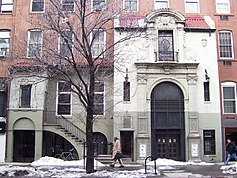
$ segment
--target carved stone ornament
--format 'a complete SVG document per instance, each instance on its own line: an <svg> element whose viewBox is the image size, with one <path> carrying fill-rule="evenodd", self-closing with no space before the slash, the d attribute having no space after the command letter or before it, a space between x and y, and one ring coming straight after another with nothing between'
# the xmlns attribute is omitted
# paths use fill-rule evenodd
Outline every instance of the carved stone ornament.
<svg viewBox="0 0 237 178"><path fill-rule="evenodd" d="M197 118L193 118L191 119L190 120L190 131L193 132L198 132L198 121L197 123L198 119Z"/></svg>
<svg viewBox="0 0 237 178"><path fill-rule="evenodd" d="M139 118L139 124L138 122L139 126L139 133L147 133L147 119L145 118Z"/></svg>
<svg viewBox="0 0 237 178"><path fill-rule="evenodd" d="M167 28L165 27L174 28L175 24L175 19L173 17L167 16L161 16L157 18L156 23L156 27L162 28L160 27Z"/></svg>
<svg viewBox="0 0 237 178"><path fill-rule="evenodd" d="M187 78L188 84L191 85L196 85L198 77L197 75L188 75Z"/></svg>
<svg viewBox="0 0 237 178"><path fill-rule="evenodd" d="M139 83L143 83L143 84L147 83L147 76L144 74L141 74L137 75L138 84Z"/></svg>

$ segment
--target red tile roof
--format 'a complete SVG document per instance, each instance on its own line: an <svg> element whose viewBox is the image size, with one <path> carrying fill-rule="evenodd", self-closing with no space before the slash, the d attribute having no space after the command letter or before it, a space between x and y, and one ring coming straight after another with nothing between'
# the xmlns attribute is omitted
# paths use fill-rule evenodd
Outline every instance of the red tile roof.
<svg viewBox="0 0 237 178"><path fill-rule="evenodd" d="M146 27L146 25L145 18L147 17L141 16L127 16L127 17L119 19L119 27L124 28L142 28ZM190 29L210 29L210 27L206 21L205 20L203 16L189 16L185 18L185 28Z"/></svg>
<svg viewBox="0 0 237 178"><path fill-rule="evenodd" d="M203 16L189 16L191 17L186 17L185 24L185 28L194 29L210 29L210 27L205 20Z"/></svg>
<svg viewBox="0 0 237 178"><path fill-rule="evenodd" d="M145 17L143 16L127 16L127 17L119 19L119 23L120 27L131 28L144 28L145 26L144 27L145 23L144 24Z"/></svg>

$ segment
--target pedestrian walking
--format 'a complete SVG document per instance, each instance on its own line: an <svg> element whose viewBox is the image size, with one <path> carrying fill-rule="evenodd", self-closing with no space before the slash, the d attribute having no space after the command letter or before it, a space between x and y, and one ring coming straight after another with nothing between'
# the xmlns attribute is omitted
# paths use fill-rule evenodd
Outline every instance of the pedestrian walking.
<svg viewBox="0 0 237 178"><path fill-rule="evenodd" d="M120 167L124 167L122 160L123 154L122 156L121 148L121 144L119 138L115 137L114 140L115 143L114 144L112 151L112 155L113 163L109 165L111 166L109 167L114 167L116 163L117 159L118 161L120 164L119 168Z"/></svg>
<svg viewBox="0 0 237 178"><path fill-rule="evenodd" d="M237 162L236 150L235 143L230 140L232 139L228 138L227 140L226 149L227 154L227 158L225 162L225 165L228 165L229 162L232 157L234 157Z"/></svg>

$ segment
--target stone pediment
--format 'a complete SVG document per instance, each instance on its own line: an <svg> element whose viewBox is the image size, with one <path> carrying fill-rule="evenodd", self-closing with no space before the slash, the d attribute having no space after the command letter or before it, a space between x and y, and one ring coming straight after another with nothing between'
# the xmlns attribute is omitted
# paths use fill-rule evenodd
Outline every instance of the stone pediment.
<svg viewBox="0 0 237 178"><path fill-rule="evenodd" d="M137 68L137 73L144 74L154 73L167 74L197 74L197 70L199 63L185 63L169 62L153 63L149 63L143 62L145 63L135 63L135 64Z"/></svg>
<svg viewBox="0 0 237 178"><path fill-rule="evenodd" d="M157 20L159 24L160 23L165 24L170 22L172 23L176 22L177 24L177 22L181 23L185 23L185 18L181 13L168 9L160 9L162 10L158 10L154 11L148 15L147 16L146 18L148 23L157 23Z"/></svg>

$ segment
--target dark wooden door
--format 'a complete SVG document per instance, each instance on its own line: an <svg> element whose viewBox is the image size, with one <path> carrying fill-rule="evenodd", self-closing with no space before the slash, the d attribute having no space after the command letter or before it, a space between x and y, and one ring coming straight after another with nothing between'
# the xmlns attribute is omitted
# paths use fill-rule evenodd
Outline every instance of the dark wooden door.
<svg viewBox="0 0 237 178"><path fill-rule="evenodd" d="M13 161L16 162L30 162L34 161L35 147L35 131L31 130L20 131L16 130L14 132L14 144L13 157Z"/></svg>
<svg viewBox="0 0 237 178"><path fill-rule="evenodd" d="M180 134L173 134L165 133L163 134L158 134L157 137L157 147L158 157L160 158L164 158L176 160L180 160L181 159L180 142Z"/></svg>
<svg viewBox="0 0 237 178"><path fill-rule="evenodd" d="M123 155L129 158L133 158L133 132L131 131L121 131L120 134L121 140L120 140L121 142L121 146Z"/></svg>

